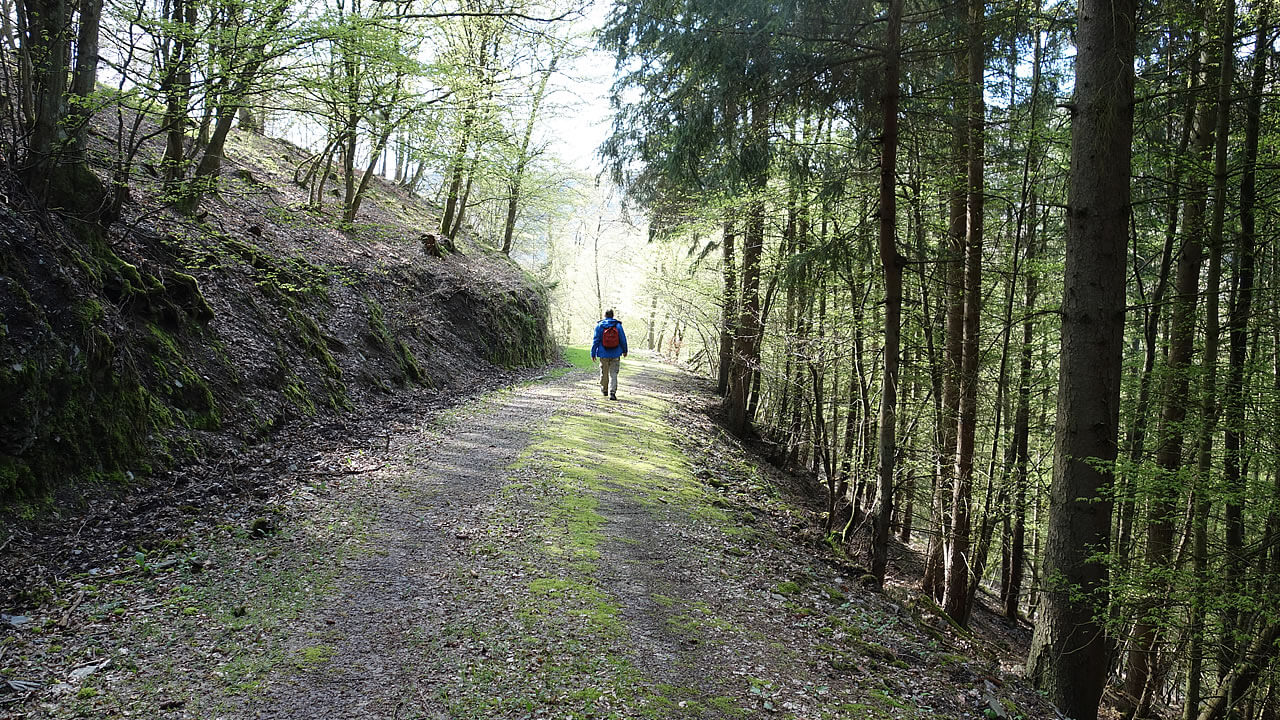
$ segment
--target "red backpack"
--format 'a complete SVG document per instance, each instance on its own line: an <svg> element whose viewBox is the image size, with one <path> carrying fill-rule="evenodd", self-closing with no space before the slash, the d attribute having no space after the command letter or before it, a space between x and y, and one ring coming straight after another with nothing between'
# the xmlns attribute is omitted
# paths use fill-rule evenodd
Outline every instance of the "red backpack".
<svg viewBox="0 0 1280 720"><path fill-rule="evenodd" d="M601 338L601 344L603 348L609 349L613 349L618 347L620 343L620 339L618 329L616 325L610 325L604 329Z"/></svg>

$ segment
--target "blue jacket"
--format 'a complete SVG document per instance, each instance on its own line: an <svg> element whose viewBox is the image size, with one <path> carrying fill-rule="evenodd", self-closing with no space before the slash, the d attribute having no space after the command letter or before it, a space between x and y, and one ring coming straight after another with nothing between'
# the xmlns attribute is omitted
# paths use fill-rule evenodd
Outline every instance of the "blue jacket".
<svg viewBox="0 0 1280 720"><path fill-rule="evenodd" d="M593 342L591 350L591 356L593 360L597 358L616 358L628 353L627 339L621 323L617 318L605 318L595 325ZM619 334L619 345L612 349L603 347L601 343L604 329L611 326L616 326Z"/></svg>

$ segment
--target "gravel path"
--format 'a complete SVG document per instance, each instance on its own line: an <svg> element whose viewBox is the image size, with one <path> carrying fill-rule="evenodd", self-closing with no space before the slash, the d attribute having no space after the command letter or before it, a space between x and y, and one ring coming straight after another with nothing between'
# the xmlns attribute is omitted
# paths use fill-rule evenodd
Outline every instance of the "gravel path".
<svg viewBox="0 0 1280 720"><path fill-rule="evenodd" d="M578 372L550 383L525 386L501 395L425 434L412 432L391 437L387 467L350 502L376 501L368 542L379 552L355 557L339 569L338 594L319 611L312 626L291 629L286 654L300 658L318 642L331 649L315 667L286 667L233 713L233 717L283 718L537 717L552 713L556 695L596 685L624 698L592 701L600 717L684 716L719 717L706 698L733 705L729 695L750 695L750 685L721 638L707 638L706 619L725 594L723 556L707 557L700 534L719 532L699 527L686 508L648 497L634 485L666 487L691 480L659 467L652 476L613 477L603 468L591 473L599 484L589 494L602 521L594 571L586 579L617 613L617 634L595 627L581 644L551 616L535 628L526 617L529 579L576 575L555 558L529 549L550 543L537 530L548 514L546 499L574 489L540 483L545 467L511 469L539 432L553 422L592 421L617 441L608 453L646 456L647 441L629 435L669 399L674 375L657 365L628 362L617 404L596 395L594 375ZM484 662L492 656L509 666L531 661L535 665L494 679ZM565 670L550 677L539 658L559 653ZM583 664L583 652L603 649L613 664ZM503 697L477 700L477 690L490 690ZM488 677L493 688L475 688L475 677ZM482 539L494 549L476 553Z"/></svg>
<svg viewBox="0 0 1280 720"><path fill-rule="evenodd" d="M911 615L805 545L784 538L809 520L772 487L768 478L730 446L716 446L714 426L677 405L677 396L693 379L658 363L626 362L618 403L600 398L592 375L582 372L504 393L432 431L392 435L388 465L350 501L374 507L366 544L377 551L356 556L340 568L337 594L318 611L313 627L289 631L286 656L305 659L277 669L262 691L251 695L230 717L289 718L727 718L777 716L790 718L963 717L987 696L948 691L942 678L902 672L915 665L938 665ZM953 667L935 670L967 684L978 675L953 659ZM316 663L304 661L317 643L326 650Z"/></svg>

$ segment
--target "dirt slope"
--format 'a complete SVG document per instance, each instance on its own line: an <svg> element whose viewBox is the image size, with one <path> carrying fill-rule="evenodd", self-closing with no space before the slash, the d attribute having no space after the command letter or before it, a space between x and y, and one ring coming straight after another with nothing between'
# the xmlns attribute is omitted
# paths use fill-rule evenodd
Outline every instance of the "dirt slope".
<svg viewBox="0 0 1280 720"><path fill-rule="evenodd" d="M553 374L437 416L404 411L353 437L337 438L307 456L309 468L267 500L263 518L214 528L178 547L119 559L57 586L0 645L0 672L22 691L0 694L0 717L307 718L885 718L1053 717L982 642L935 629L892 599L862 587L856 570L802 542L813 514L735 446L698 409L711 401L698 381L672 368L633 358L624 362L619 402L604 400L588 372Z"/></svg>
<svg viewBox="0 0 1280 720"><path fill-rule="evenodd" d="M178 214L162 201L166 188L146 175L136 178L122 218L104 229L22 206L23 187L0 168L0 301L0 500L41 499L51 489L65 492L53 505L75 501L82 483L168 482L168 469L196 457L220 456L291 424L334 416L406 387L425 387L447 392L476 385L499 368L543 365L552 355L546 293L535 280L480 238L458 238L458 252L435 258L425 254L418 238L439 224L437 208L380 179L373 182L357 223L345 226L333 195L319 209L308 206L308 192L293 181L304 151L287 143L246 133L232 136L220 186L192 214ZM159 164L163 148L156 137L139 154L140 167ZM93 156L111 158L112 148L97 147Z"/></svg>

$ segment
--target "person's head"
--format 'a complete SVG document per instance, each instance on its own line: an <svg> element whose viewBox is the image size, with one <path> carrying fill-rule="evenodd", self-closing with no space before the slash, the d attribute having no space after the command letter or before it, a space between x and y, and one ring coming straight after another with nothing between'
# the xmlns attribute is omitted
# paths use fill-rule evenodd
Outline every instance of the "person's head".
<svg viewBox="0 0 1280 720"><path fill-rule="evenodd" d="M605 318L614 318L614 310L612 309L607 309L604 314Z"/></svg>

